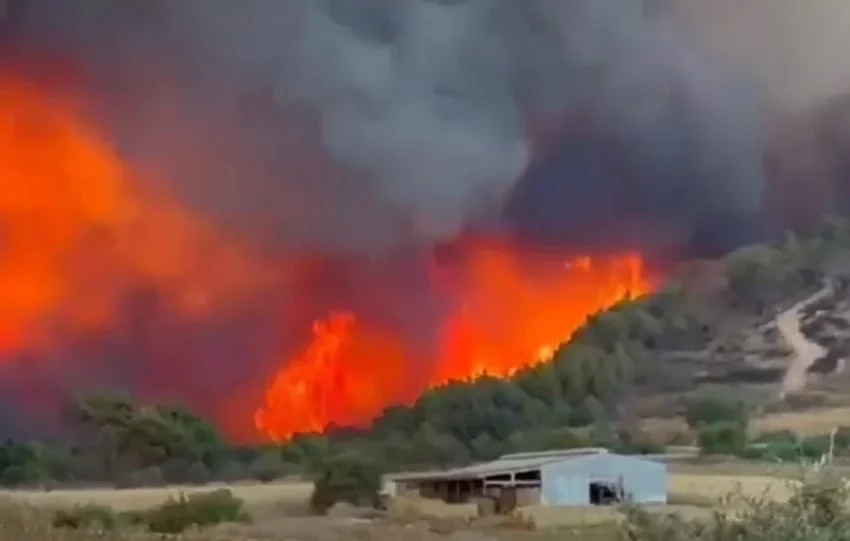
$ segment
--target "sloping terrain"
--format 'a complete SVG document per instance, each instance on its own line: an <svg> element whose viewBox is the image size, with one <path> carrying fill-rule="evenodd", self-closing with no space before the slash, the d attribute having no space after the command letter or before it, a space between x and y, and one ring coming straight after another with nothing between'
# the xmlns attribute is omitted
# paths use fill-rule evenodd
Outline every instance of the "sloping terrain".
<svg viewBox="0 0 850 541"><path fill-rule="evenodd" d="M750 246L732 253L722 260L704 264L700 272L692 267L681 273L675 300L665 315L668 319L663 335L664 343L652 349L660 365L655 368L668 376L663 379L678 392L692 392L711 385L753 386L763 391L750 394L786 406L806 403L805 397L828 390L841 394L844 384L841 378L850 350L850 282L847 275L848 252L842 236L846 226L833 224L828 229L804 238L793 237L775 245ZM668 347L672 342L686 342L680 347ZM714 273L713 278L706 278L706 273ZM658 300L648 300L650 306Z"/></svg>

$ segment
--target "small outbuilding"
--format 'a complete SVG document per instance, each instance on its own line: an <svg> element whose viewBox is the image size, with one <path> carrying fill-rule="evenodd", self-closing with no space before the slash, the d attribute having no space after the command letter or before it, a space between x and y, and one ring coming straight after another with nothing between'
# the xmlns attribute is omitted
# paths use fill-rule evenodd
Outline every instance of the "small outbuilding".
<svg viewBox="0 0 850 541"><path fill-rule="evenodd" d="M465 503L486 500L491 501L496 512L506 513L519 506L539 504L554 506L571 506L604 505L627 501L635 503L667 503L667 464L649 457L612 454L603 449L582 449L578 450L509 454L491 462L450 470L396 475L390 478L398 494L415 492L424 497L438 498L450 503Z"/></svg>

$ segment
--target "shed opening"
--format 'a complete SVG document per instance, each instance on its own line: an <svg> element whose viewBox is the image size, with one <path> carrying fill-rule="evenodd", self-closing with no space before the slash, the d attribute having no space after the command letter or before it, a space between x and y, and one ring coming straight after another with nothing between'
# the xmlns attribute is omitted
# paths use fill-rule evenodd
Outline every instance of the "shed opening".
<svg viewBox="0 0 850 541"><path fill-rule="evenodd" d="M621 481L607 480L603 479L601 480L592 480L589 484L589 502L593 505L612 505L620 503L624 501L624 493Z"/></svg>

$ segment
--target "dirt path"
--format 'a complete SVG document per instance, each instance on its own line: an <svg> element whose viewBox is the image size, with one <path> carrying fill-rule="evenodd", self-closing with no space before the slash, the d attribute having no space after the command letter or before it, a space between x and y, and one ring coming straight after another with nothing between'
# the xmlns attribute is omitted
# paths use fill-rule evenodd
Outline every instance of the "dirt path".
<svg viewBox="0 0 850 541"><path fill-rule="evenodd" d="M809 340L801 331L801 310L808 305L832 294L832 287L828 284L823 290L796 304L776 317L776 325L783 338L793 352L789 361L789 365L782 382L780 394L780 398L785 398L789 393L802 392L806 388L808 370L814 361L827 353L824 347Z"/></svg>

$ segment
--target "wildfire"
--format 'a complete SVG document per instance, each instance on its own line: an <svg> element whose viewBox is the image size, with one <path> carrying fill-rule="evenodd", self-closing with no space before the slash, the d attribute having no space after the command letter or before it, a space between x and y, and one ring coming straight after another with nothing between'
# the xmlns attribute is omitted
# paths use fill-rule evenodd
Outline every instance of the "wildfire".
<svg viewBox="0 0 850 541"><path fill-rule="evenodd" d="M213 322L260 297L266 303L282 290L280 304L313 314L316 290L290 283L291 276L319 274L325 262L321 257L286 254L285 261L271 263L241 240L234 239L165 193L155 192L137 177L97 130L84 121L72 100L45 94L27 82L0 74L0 341L0 359L38 359L40 354L71 347L60 339L76 333L99 336L122 331L122 302L138 290L153 291L167 306L164 323L146 333L132 353L142 361L140 388L157 392L162 385L175 394L199 380L198 368L211 358L236 365L241 359L226 359L206 349L190 362L191 348L183 347L171 325ZM487 375L506 378L521 368L545 361L591 315L631 295L640 295L653 287L640 254L569 257L530 252L507 243L478 239L459 247L460 260L431 272L427 293L442 308L438 318L427 317L433 336L413 338L392 325L346 307L316 321L299 354L259 359L277 371L270 382L264 381L265 394L215 396L216 404L206 404L233 438L252 427L271 439L285 440L297 433L322 431L333 425L362 426L377 417L388 405L413 402L424 390L452 381ZM387 301L392 294L372 290L384 274L356 294ZM234 422L234 411L257 409L252 424L249 412ZM217 393L198 384L202 401ZM400 305L408 301L403 290L394 303Z"/></svg>
<svg viewBox="0 0 850 541"><path fill-rule="evenodd" d="M81 121L72 100L44 94L39 88L21 79L0 75L0 234L0 352L39 349L56 324L69 331L107 328L113 321L120 298L140 284L162 290L175 309L186 317L202 315L211 304L227 302L244 294L266 276L259 263L236 245L220 238L195 217L174 205L162 194L145 193L130 176L120 158L96 131Z"/></svg>
<svg viewBox="0 0 850 541"><path fill-rule="evenodd" d="M312 340L297 357L284 360L255 419L258 429L273 439L285 440L298 433L321 432L331 425L362 426L377 417L389 404L413 401L422 391L455 380L465 380L484 375L506 378L524 368L550 359L558 345L568 340L588 317L626 298L651 291L652 283L640 255L632 253L603 257L525 259L505 244L473 247L458 272L451 273L453 288L442 289L444 295L455 296L457 307L444 321L438 337L437 356L426 364L432 370L417 389L410 389L404 377L405 367L416 366L401 344L380 334L350 313L336 314L316 323Z"/></svg>

